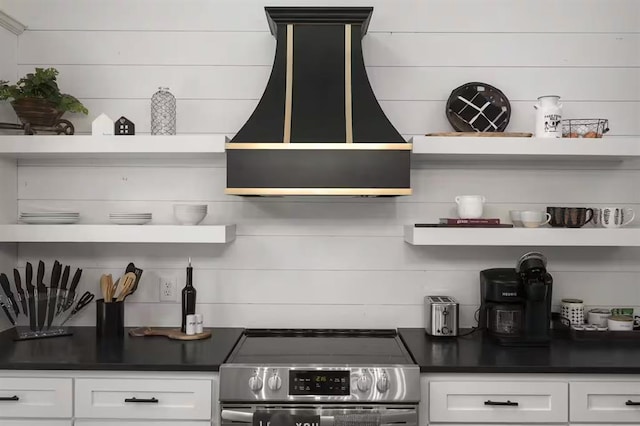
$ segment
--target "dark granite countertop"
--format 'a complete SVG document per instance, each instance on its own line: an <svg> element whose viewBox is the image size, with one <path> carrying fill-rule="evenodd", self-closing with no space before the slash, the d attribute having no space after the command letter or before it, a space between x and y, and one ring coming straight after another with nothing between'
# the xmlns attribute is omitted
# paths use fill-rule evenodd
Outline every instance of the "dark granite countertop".
<svg viewBox="0 0 640 426"><path fill-rule="evenodd" d="M218 371L220 366L224 362L243 332L243 328L211 328L212 337L204 340L188 341L169 340L165 337L131 337L127 335L121 340L97 340L94 327L74 327L72 336L13 342L13 329L0 333L0 370L116 370L139 371Z"/></svg>
<svg viewBox="0 0 640 426"><path fill-rule="evenodd" d="M423 328L398 329L402 338L422 372L477 373L574 373L607 374L640 374L640 343L625 341L575 341L561 335L555 335L549 347L505 347L495 344L478 332L463 337L438 339L428 336Z"/></svg>

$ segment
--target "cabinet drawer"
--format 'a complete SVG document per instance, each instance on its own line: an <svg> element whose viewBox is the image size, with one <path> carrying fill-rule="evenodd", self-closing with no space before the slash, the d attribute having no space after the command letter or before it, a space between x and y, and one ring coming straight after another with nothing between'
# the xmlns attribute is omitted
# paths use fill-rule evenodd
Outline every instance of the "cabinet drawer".
<svg viewBox="0 0 640 426"><path fill-rule="evenodd" d="M38 418L72 418L72 379L20 377L0 378L0 418Z"/></svg>
<svg viewBox="0 0 640 426"><path fill-rule="evenodd" d="M77 379L75 387L76 414L76 418L128 419L173 419L196 420L210 420L211 416L212 403L211 394L212 384L210 380L133 379Z"/></svg>
<svg viewBox="0 0 640 426"><path fill-rule="evenodd" d="M487 422L504 423L554 423L567 422L568 418L567 398L568 388L567 383L545 382L431 382L429 388L429 416L430 422L444 422L483 423Z"/></svg>
<svg viewBox="0 0 640 426"><path fill-rule="evenodd" d="M581 422L632 422L636 424L640 424L640 382L571 382L570 387L570 421Z"/></svg>

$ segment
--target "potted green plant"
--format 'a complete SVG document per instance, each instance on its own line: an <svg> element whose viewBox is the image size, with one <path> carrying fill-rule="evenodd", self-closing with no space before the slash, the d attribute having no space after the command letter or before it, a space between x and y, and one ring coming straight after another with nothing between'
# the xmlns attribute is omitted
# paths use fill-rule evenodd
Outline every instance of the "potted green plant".
<svg viewBox="0 0 640 426"><path fill-rule="evenodd" d="M10 101L13 108L23 125L31 127L35 126L50 127L56 126L60 121L61 116L66 112L89 114L87 108L76 98L68 94L61 93L56 80L59 73L55 68L36 68L34 73L28 73L15 84L10 85L5 81L0 81L0 100Z"/></svg>

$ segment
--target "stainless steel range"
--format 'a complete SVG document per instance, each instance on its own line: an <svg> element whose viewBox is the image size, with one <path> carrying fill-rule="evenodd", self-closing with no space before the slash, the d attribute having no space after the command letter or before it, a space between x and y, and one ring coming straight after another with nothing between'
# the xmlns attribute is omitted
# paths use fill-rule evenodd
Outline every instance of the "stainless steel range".
<svg viewBox="0 0 640 426"><path fill-rule="evenodd" d="M226 362L220 369L220 395L222 426L251 423L255 426L299 426L307 423L311 426L374 426L391 424L412 426L417 425L418 405L420 398L419 371L395 330L279 330L247 329Z"/></svg>

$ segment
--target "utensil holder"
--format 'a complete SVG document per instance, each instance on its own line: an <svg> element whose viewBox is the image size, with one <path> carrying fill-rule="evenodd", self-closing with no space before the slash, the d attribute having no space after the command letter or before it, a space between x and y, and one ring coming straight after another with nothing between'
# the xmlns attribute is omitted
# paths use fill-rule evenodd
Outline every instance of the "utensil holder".
<svg viewBox="0 0 640 426"><path fill-rule="evenodd" d="M117 302L105 303L104 299L100 299L96 301L96 333L98 338L124 338L124 302Z"/></svg>

